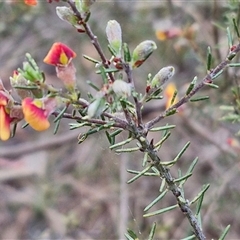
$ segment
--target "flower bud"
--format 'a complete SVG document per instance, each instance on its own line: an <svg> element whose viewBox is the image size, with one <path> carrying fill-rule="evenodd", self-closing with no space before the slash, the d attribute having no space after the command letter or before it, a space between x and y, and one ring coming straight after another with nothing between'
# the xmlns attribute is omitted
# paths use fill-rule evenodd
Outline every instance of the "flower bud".
<svg viewBox="0 0 240 240"><path fill-rule="evenodd" d="M23 69L18 69L18 73L19 71L23 76L23 77L32 82L40 81L40 82L44 81L43 75L34 59L32 57L29 53L26 53L26 57L27 61L23 62Z"/></svg>
<svg viewBox="0 0 240 240"><path fill-rule="evenodd" d="M131 85L122 80L115 80L113 84L112 83L112 88L115 94L121 97L125 97L126 98L131 95Z"/></svg>
<svg viewBox="0 0 240 240"><path fill-rule="evenodd" d="M150 40L146 40L142 42L134 49L132 56L132 67L135 68L136 68L142 65L145 60L151 55L153 51L157 49L157 46L155 42Z"/></svg>
<svg viewBox="0 0 240 240"><path fill-rule="evenodd" d="M114 53L116 57L120 57L121 56L122 44L122 32L120 24L115 20L111 20L107 22L106 32L107 38L111 48Z"/></svg>
<svg viewBox="0 0 240 240"><path fill-rule="evenodd" d="M161 69L160 70L153 78L151 82L151 88L157 87L161 86L173 76L175 72L175 70L173 66L168 66L166 67L165 67Z"/></svg>
<svg viewBox="0 0 240 240"><path fill-rule="evenodd" d="M100 96L97 96L95 100L88 106L88 109L87 114L89 118L98 118L103 112L105 108L105 102L106 102L104 98Z"/></svg>
<svg viewBox="0 0 240 240"><path fill-rule="evenodd" d="M78 10L79 11L81 12L79 13L85 13L89 12L90 8L90 6L97 0L75 0L75 4Z"/></svg>
<svg viewBox="0 0 240 240"><path fill-rule="evenodd" d="M71 8L64 6L59 6L61 7L56 7L56 12L59 18L64 21L70 24L79 30L83 30L81 26L81 25L78 24L78 19L74 14L74 13Z"/></svg>

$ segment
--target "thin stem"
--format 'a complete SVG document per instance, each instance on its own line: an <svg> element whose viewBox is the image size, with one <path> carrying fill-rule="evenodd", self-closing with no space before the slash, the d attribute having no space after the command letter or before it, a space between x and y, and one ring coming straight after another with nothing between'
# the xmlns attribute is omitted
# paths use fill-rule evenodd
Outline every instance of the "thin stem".
<svg viewBox="0 0 240 240"><path fill-rule="evenodd" d="M117 123L115 124L120 124L118 125L122 127L119 128L127 129L128 123L126 120L116 117L113 115L109 113L105 112L101 114L103 115L103 116L113 120ZM79 98L76 104L80 104L83 108L85 108L89 106L89 102L84 99L80 98L80 100ZM73 118L71 119L75 119L77 118ZM65 117L64 114L63 117Z"/></svg>
<svg viewBox="0 0 240 240"><path fill-rule="evenodd" d="M196 237L200 240L204 240L206 238L205 237L198 221L191 209L188 201L181 192L181 191L177 185L174 181L174 179L171 174L168 168L162 165L161 162L160 158L158 157L157 153L145 137L137 137L138 140L141 144L144 151L148 152L148 154L152 161L151 164L155 167L157 168L160 173L162 178L165 179L168 186L168 189L172 192L175 197L178 204L182 212L187 216L188 220L192 227Z"/></svg>
<svg viewBox="0 0 240 240"><path fill-rule="evenodd" d="M71 119L75 120L80 121L88 122L93 124L104 125L109 123L109 121L104 121L100 119L86 119L80 116L73 116L73 115L68 113L64 113L62 116L62 118ZM124 122L120 123L115 123L111 126L115 127L125 129L127 128L127 124ZM56 117L57 117L59 113L57 112L53 112L52 115Z"/></svg>
<svg viewBox="0 0 240 240"><path fill-rule="evenodd" d="M134 102L135 102L135 106L137 118L137 124L138 126L142 126L142 114L141 109L142 105L141 103L136 96L133 96ZM130 64L123 64L124 69L126 74L127 74L128 82L131 84L133 89L135 90L135 86L132 75L132 71L129 65Z"/></svg>
<svg viewBox="0 0 240 240"><path fill-rule="evenodd" d="M99 55L101 59L103 66L108 69L109 67L109 62L107 58L106 58L104 53L101 47L97 37L98 36L94 35L88 23L86 23L81 15L81 14L76 7L74 2L71 0L67 0L68 5L69 4L73 11L75 15L76 16L83 27L85 31L89 38L90 38L91 42L95 48ZM112 73L108 73L108 75L112 82L114 82L115 81L114 77Z"/></svg>
<svg viewBox="0 0 240 240"><path fill-rule="evenodd" d="M235 56L240 50L240 44L238 44L232 51L231 50L226 58L226 59L219 64L209 73L205 76L199 84L195 86L189 94L183 97L176 103L162 113L158 116L146 123L144 129L145 127L146 131L152 128L158 122L166 117L168 112L170 112L173 110L178 108L184 104L189 101L190 98L194 95L201 89L205 86L205 83L211 82L220 72L226 68L229 63Z"/></svg>

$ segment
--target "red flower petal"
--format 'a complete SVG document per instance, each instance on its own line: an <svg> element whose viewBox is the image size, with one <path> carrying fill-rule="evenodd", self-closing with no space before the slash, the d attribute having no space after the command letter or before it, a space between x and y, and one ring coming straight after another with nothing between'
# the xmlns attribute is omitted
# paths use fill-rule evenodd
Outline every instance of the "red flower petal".
<svg viewBox="0 0 240 240"><path fill-rule="evenodd" d="M71 61L72 59L76 57L76 53L70 48L64 44L60 42L57 42L53 44L47 55L44 59L43 61L48 64L56 66L64 66L68 65Z"/></svg>
<svg viewBox="0 0 240 240"><path fill-rule="evenodd" d="M24 2L26 5L33 6L37 5L37 0L24 0Z"/></svg>

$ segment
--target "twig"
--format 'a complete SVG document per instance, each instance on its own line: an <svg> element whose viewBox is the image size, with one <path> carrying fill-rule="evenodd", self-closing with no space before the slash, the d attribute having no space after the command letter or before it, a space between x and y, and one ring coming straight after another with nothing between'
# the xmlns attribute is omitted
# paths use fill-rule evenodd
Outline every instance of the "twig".
<svg viewBox="0 0 240 240"><path fill-rule="evenodd" d="M88 24L89 23L86 23L81 15L81 14L76 7L74 2L71 0L67 0L68 5L69 4L73 11L75 15L76 16L86 32L91 41L91 42L95 48L99 55L102 61L103 66L108 69L109 67L109 62L105 56L105 55L99 43L97 36L94 35L91 29ZM115 81L114 77L112 73L108 73L109 77L113 83Z"/></svg>
<svg viewBox="0 0 240 240"><path fill-rule="evenodd" d="M87 119L80 116L73 116L73 115L68 113L64 113L62 116L62 118L71 119L79 121L83 121L91 123L100 125L104 125L109 123L109 121L105 121L100 119ZM125 129L127 128L127 124L126 121L122 120L123 119L113 117L111 114L108 114L106 113L102 115L109 117L111 119L119 121L119 123L113 123L112 126L115 127ZM57 112L52 113L55 117L57 117L59 113Z"/></svg>
<svg viewBox="0 0 240 240"><path fill-rule="evenodd" d="M174 179L171 174L168 168L164 166L160 163L161 161L156 152L151 146L147 139L142 137L138 137L137 139L138 139L142 146L144 151L148 152L150 158L151 158L153 166L157 168L159 171L161 175L161 177L165 179L169 189L173 194L174 195L181 210L187 217L193 229L194 233L199 240L203 240L206 238L205 237L196 217L190 208L188 201L182 194L179 188L174 181Z"/></svg>
<svg viewBox="0 0 240 240"><path fill-rule="evenodd" d="M226 68L229 63L236 55L240 50L240 44L236 45L235 47L232 51L231 50L225 60L223 61L218 65L209 73L204 77L200 83L193 88L191 92L180 99L177 103L173 105L161 114L145 124L145 128L147 132L150 129L157 123L161 120L165 118L169 112L174 111L172 110L177 109L184 104L189 101L190 98L194 95L201 89L205 86L205 82L206 83L212 82L215 77L222 71Z"/></svg>
<svg viewBox="0 0 240 240"><path fill-rule="evenodd" d="M135 106L137 118L137 123L139 127L142 127L142 114L141 109L142 105L141 103L136 96L133 96L134 102L135 102ZM129 64L123 64L124 69L126 74L127 74L128 81L132 86L132 87L135 91L135 86L132 75L132 70L130 68Z"/></svg>

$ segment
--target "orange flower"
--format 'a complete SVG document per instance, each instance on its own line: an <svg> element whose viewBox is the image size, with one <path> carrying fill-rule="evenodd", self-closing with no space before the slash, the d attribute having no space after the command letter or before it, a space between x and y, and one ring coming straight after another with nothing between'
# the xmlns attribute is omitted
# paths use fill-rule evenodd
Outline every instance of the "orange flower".
<svg viewBox="0 0 240 240"><path fill-rule="evenodd" d="M24 3L27 5L32 6L36 6L37 4L37 0L24 0Z"/></svg>
<svg viewBox="0 0 240 240"><path fill-rule="evenodd" d="M49 128L50 126L50 122L49 124L48 118L53 111L55 110L56 106L56 102L55 98L51 98L33 99L28 97L23 100L22 103L23 112L25 120L31 127L37 131L43 131Z"/></svg>
<svg viewBox="0 0 240 240"><path fill-rule="evenodd" d="M64 44L60 42L57 42L53 44L47 55L44 59L43 61L48 64L56 66L67 66L72 60L72 59L76 57L76 53L70 48Z"/></svg>
<svg viewBox="0 0 240 240"><path fill-rule="evenodd" d="M166 98L166 109L168 109L171 105L175 104L178 100L176 96L175 99L173 103L171 103L172 101L172 99L176 89L176 85L173 83L169 83L166 88L164 94Z"/></svg>

